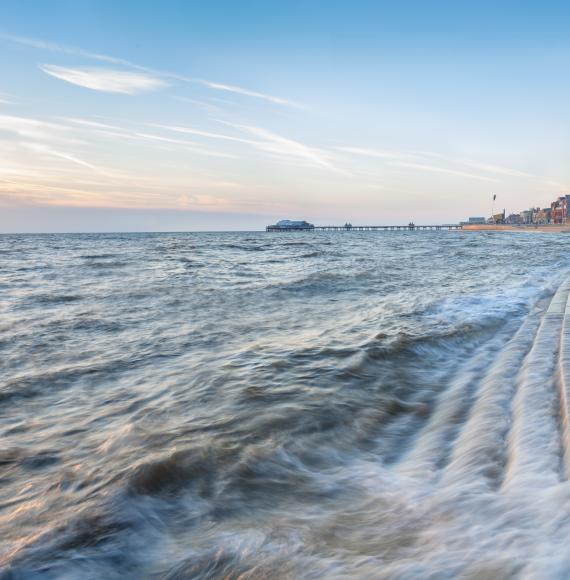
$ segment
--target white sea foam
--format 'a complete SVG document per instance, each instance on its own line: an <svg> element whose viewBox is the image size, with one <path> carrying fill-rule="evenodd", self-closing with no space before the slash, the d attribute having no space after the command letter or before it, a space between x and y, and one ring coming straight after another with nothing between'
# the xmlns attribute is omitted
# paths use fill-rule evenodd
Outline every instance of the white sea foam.
<svg viewBox="0 0 570 580"><path fill-rule="evenodd" d="M345 235L305 233L285 237L266 234L197 234L0 237L1 272L0 382L0 464L0 561L6 578L475 578L569 578L570 559L565 548L570 528L568 389L568 267L566 241L555 236L407 232Z"/></svg>

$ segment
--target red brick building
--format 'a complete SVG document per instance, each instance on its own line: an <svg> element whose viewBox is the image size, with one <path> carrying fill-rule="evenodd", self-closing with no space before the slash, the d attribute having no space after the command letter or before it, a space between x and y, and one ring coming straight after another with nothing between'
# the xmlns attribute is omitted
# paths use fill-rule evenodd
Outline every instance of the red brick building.
<svg viewBox="0 0 570 580"><path fill-rule="evenodd" d="M559 224L568 222L570 208L570 195L566 195L560 197L555 201L551 204L551 222Z"/></svg>

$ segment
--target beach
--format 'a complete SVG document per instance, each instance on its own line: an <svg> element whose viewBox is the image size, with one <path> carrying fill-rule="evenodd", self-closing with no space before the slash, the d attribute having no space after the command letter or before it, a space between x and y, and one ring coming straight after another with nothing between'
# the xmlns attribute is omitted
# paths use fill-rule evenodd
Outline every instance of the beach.
<svg viewBox="0 0 570 580"><path fill-rule="evenodd" d="M467 231L501 231L529 233L530 232L553 233L570 233L570 224L545 224L541 225L537 224L520 225L502 224L467 224L462 226L462 230Z"/></svg>

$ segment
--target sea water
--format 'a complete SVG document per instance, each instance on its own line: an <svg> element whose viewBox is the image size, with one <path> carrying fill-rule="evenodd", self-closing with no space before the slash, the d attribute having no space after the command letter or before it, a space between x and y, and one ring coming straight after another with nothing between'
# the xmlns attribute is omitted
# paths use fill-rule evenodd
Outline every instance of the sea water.
<svg viewBox="0 0 570 580"><path fill-rule="evenodd" d="M0 578L398 578L569 578L570 488L566 473L567 429L561 380L563 321L570 270L570 238L561 233L445 232L393 232L197 233L0 236Z"/></svg>

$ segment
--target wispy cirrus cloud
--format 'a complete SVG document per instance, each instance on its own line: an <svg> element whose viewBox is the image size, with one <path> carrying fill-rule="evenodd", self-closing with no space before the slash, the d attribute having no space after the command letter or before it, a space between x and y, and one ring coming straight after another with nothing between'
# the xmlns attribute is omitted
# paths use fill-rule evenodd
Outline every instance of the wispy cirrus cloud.
<svg viewBox="0 0 570 580"><path fill-rule="evenodd" d="M15 104L13 100L10 98L4 93L0 92L0 104L5 105L11 105Z"/></svg>
<svg viewBox="0 0 570 580"><path fill-rule="evenodd" d="M429 172L441 173L492 182L498 182L497 176L505 176L524 179L541 179L534 175L517 169L477 161L454 158L434 152L416 151L406 151L373 149L358 147L335 147L336 150L354 155L387 160L391 166L399 166ZM480 173L474 173L464 170L465 168L476 169Z"/></svg>
<svg viewBox="0 0 570 580"><path fill-rule="evenodd" d="M124 59L86 50L76 47L72 47L42 40L5 34L0 34L0 39L28 47L55 53L77 56L110 64L118 65L139 71L156 82L161 82L163 87L166 83L164 79L168 79L183 82L203 85L213 90L236 94L262 100L282 106L302 108L301 104L289 99L268 94L236 85L194 78L168 71L159 71L152 68L143 66ZM88 84L83 84L54 74L42 67L45 72L69 82L97 90L105 90L92 85L96 79L87 79ZM118 92L130 94L135 93L127 90L113 90L112 92ZM68 69L79 71L85 71L85 69ZM72 76L77 80L77 74Z"/></svg>
<svg viewBox="0 0 570 580"><path fill-rule="evenodd" d="M223 111L222 107L202 100L190 98L185 96L173 95L173 99L181 102L196 106L204 110L209 114L218 115Z"/></svg>
<svg viewBox="0 0 570 580"><path fill-rule="evenodd" d="M33 143L23 143L22 146L34 152L62 159L83 167L88 168L99 173L105 173L104 170L72 154L57 150L45 144Z"/></svg>
<svg viewBox="0 0 570 580"><path fill-rule="evenodd" d="M336 150L355 155L367 157L394 160L414 159L419 157L418 155L400 151L396 151L380 149L374 149L358 147L348 147L335 147Z"/></svg>
<svg viewBox="0 0 570 580"><path fill-rule="evenodd" d="M137 138L145 140L181 146L188 150L195 152L201 155L216 157L220 158L233 159L237 158L235 155L227 153L209 150L198 146L195 142L178 139L174 139L158 135L146 133L137 133L132 134Z"/></svg>
<svg viewBox="0 0 570 580"><path fill-rule="evenodd" d="M478 161L461 158L459 159L431 151L427 152L417 152L417 155L426 158L439 160L440 162L449 163L460 166L472 168L487 173L517 178L528 179L541 179L536 175L510 167Z"/></svg>
<svg viewBox="0 0 570 580"><path fill-rule="evenodd" d="M70 129L64 125L32 118L9 115L0 115L0 131L14 135L20 138L42 141L64 141L72 143L80 142Z"/></svg>
<svg viewBox="0 0 570 580"><path fill-rule="evenodd" d="M63 117L62 120L99 135L107 136L135 141L170 145L177 146L201 155L221 158L232 159L238 158L234 155L229 153L215 151L205 148L194 141L167 137L146 132L136 131L126 128L90 119L71 117ZM193 132L189 129L170 127L165 127L174 130L184 133ZM162 128L166 126L159 125L146 125ZM211 135L205 132L195 132L199 134Z"/></svg>
<svg viewBox="0 0 570 580"><path fill-rule="evenodd" d="M255 141L225 134L207 131L185 126L156 124L149 124L149 126L184 134L188 134L203 137L231 141L248 144L255 144Z"/></svg>
<svg viewBox="0 0 570 580"><path fill-rule="evenodd" d="M61 120L71 123L89 128L97 129L110 130L122 130L121 128L114 125L103 123L89 119L86 119L74 117L62 117Z"/></svg>
<svg viewBox="0 0 570 580"><path fill-rule="evenodd" d="M0 34L0 39L24 46L50 52L82 57L112 64L134 67L138 67L135 64L123 59L84 50L80 48L67 46L38 39L6 34Z"/></svg>
<svg viewBox="0 0 570 580"><path fill-rule="evenodd" d="M565 184L558 181L550 180L549 179L544 181L544 184L558 189L561 191L565 191L569 190L568 183Z"/></svg>
<svg viewBox="0 0 570 580"><path fill-rule="evenodd" d="M194 82L198 82L212 89L251 97L264 100L275 104L298 108L302 108L304 106L288 99L283 98L251 90L238 86L198 79Z"/></svg>
<svg viewBox="0 0 570 580"><path fill-rule="evenodd" d="M286 157L300 160L311 165L330 170L338 173L347 174L347 172L337 167L333 162L334 156L329 152L319 148L306 145L300 142L277 134L264 128L248 125L223 122L226 124L251 135L258 138L252 143L257 149L282 157Z"/></svg>
<svg viewBox="0 0 570 580"><path fill-rule="evenodd" d="M475 174L449 168L433 165L407 162L403 161L395 162L394 165L407 168L434 173L440 173L489 182L498 182L499 180L479 174Z"/></svg>
<svg viewBox="0 0 570 580"><path fill-rule="evenodd" d="M49 75L72 84L93 90L106 92L127 94L131 95L155 90L167 86L166 82L158 78L145 73L138 73L112 69L88 67L82 68L75 68L52 65L41 65L40 69Z"/></svg>
<svg viewBox="0 0 570 580"><path fill-rule="evenodd" d="M264 128L250 125L233 123L225 121L217 121L250 137L244 137L197 129L190 127L152 124L151 126L176 132L189 134L202 137L227 141L244 144L279 158L293 159L302 162L306 165L315 166L343 174L348 174L333 163L334 155L329 152L319 148L309 146L289 138L284 137Z"/></svg>
<svg viewBox="0 0 570 580"><path fill-rule="evenodd" d="M212 150L198 142L136 130L103 118L61 117L45 119L0 115L0 205L15 203L32 203L111 207L128 207L185 208L213 206L223 207L226 203L239 208L241 202L234 200L232 196L227 199L219 192L241 190L244 186L219 170L209 172L200 165L191 169L171 163L170 150L160 157L160 149L177 149L183 153L234 158L234 155ZM144 147L146 156L152 153L153 162L141 167L109 168L97 142L98 137L108 133L128 139ZM187 196L179 200L182 191ZM169 171L163 174L165 166Z"/></svg>
<svg viewBox="0 0 570 580"><path fill-rule="evenodd" d="M473 162L474 161L460 161L460 163L472 168L495 174L518 178L525 178L536 179L535 175L512 168L499 166L493 164Z"/></svg>
<svg viewBox="0 0 570 580"><path fill-rule="evenodd" d="M73 129L63 124L31 118L6 115L0 115L0 144L7 148L10 153L17 152L25 153L26 164L32 164L30 154L34 154L38 157L44 157L59 158L67 162L102 173L106 172L99 167L82 159L73 153L69 153L66 149L70 147L76 147L84 144Z"/></svg>
<svg viewBox="0 0 570 580"><path fill-rule="evenodd" d="M348 173L334 165L335 156L328 151L315 147L309 146L297 141L282 136L263 128L249 125L218 121L220 123L240 132L233 135L226 132L211 131L187 126L149 123L145 126L185 135L246 145L278 157L300 160L307 164L344 174ZM198 148L198 143L194 141L187 141L144 132L132 132L129 136L153 141L185 145L199 153L219 157L236 158L236 155L208 150L202 147ZM239 135L239 133L246 133L248 137Z"/></svg>

